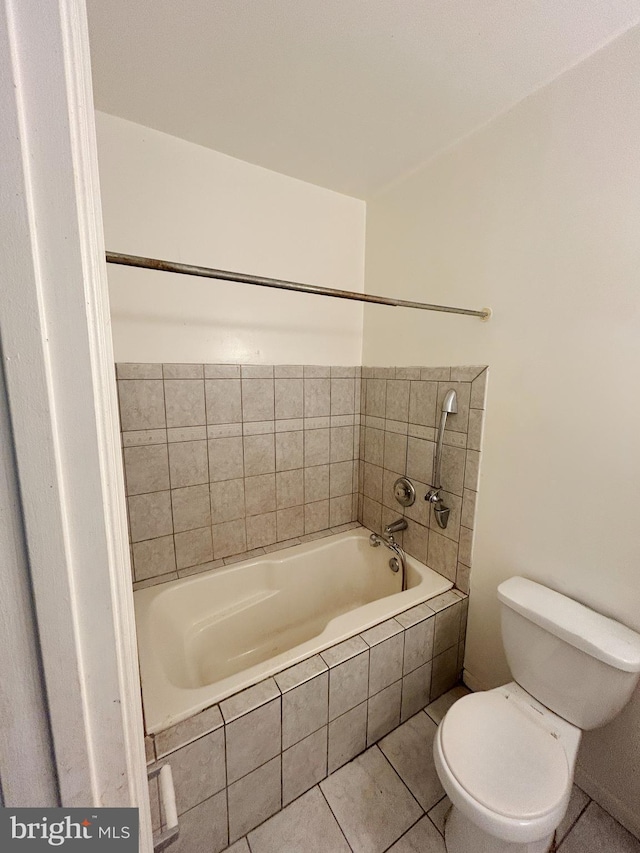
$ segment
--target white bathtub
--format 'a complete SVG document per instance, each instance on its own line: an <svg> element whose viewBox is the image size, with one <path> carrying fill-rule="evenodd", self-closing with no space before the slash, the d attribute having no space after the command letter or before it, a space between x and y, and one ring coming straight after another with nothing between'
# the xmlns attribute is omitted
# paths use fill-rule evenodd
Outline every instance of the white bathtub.
<svg viewBox="0 0 640 853"><path fill-rule="evenodd" d="M284 669L452 587L450 581L408 556L408 589L402 593L400 573L393 573L387 565L392 553L385 547L372 548L368 543L369 531L360 528L224 568L134 592L146 729L154 734Z"/></svg>

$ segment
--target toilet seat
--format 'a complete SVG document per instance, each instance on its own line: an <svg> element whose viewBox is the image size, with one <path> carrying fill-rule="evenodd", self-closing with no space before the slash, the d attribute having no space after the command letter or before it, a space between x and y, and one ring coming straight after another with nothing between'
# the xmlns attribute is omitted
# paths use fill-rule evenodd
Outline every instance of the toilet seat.
<svg viewBox="0 0 640 853"><path fill-rule="evenodd" d="M434 746L436 765L443 785L453 803L481 828L499 838L509 841L524 843L537 840L553 832L565 813L571 791L572 767L562 741L554 727L555 715L539 706L531 697L531 703L522 700L521 696L498 689L482 693L471 694L455 703L440 724Z"/></svg>

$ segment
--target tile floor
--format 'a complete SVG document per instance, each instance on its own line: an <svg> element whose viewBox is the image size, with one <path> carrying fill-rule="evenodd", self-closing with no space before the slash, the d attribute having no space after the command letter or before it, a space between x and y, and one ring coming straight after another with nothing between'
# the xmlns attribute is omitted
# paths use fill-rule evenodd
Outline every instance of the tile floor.
<svg viewBox="0 0 640 853"><path fill-rule="evenodd" d="M227 849L227 853L387 853L445 853L443 836L444 820L449 804L440 785L432 760L432 742L438 723L448 708L467 691L465 687L456 687L409 720L351 762L330 775L320 783ZM558 853L640 853L640 841L630 834L575 785L567 814L558 831Z"/></svg>

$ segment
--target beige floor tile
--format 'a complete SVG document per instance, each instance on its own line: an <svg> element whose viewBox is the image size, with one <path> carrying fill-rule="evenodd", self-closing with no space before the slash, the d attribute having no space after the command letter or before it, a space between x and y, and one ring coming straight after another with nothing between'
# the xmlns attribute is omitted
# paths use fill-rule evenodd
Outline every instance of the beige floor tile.
<svg viewBox="0 0 640 853"><path fill-rule="evenodd" d="M588 804L590 800L586 793L583 792L577 785L573 785L572 792L566 815L557 830L557 844L559 845L577 820Z"/></svg>
<svg viewBox="0 0 640 853"><path fill-rule="evenodd" d="M433 702L425 709L427 713L436 724L439 724L450 707L457 701L464 696L471 692L463 685L458 685L446 693Z"/></svg>
<svg viewBox="0 0 640 853"><path fill-rule="evenodd" d="M432 822L441 834L444 835L445 823L445 819L451 807L451 802L446 795L441 801L428 811L428 816Z"/></svg>
<svg viewBox="0 0 640 853"><path fill-rule="evenodd" d="M380 742L380 748L423 808L427 810L433 807L442 797L444 793L435 769L433 757L433 740L438 727L423 713L418 713L392 732Z"/></svg>
<svg viewBox="0 0 640 853"><path fill-rule="evenodd" d="M442 837L430 821L426 815L391 847L388 853L446 853L444 841Z"/></svg>
<svg viewBox="0 0 640 853"><path fill-rule="evenodd" d="M380 853L385 850L395 841L420 817L421 809L377 747L373 747L323 781L320 786L352 849L357 853Z"/></svg>
<svg viewBox="0 0 640 853"><path fill-rule="evenodd" d="M319 788L315 787L249 834L249 840L252 853L320 853L348 853L349 847Z"/></svg>
<svg viewBox="0 0 640 853"><path fill-rule="evenodd" d="M640 853L640 841L633 836L593 801L587 808L567 837L562 843L559 849L559 853Z"/></svg>

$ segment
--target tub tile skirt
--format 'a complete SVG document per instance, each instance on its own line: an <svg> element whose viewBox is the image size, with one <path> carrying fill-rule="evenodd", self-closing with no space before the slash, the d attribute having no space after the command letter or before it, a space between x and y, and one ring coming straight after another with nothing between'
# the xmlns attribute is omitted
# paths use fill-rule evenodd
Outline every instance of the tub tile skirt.
<svg viewBox="0 0 640 853"><path fill-rule="evenodd" d="M181 836L175 847L176 853L219 853L383 737L447 691L460 679L466 623L467 596L454 589L412 608L273 676L170 728L146 738L148 761L171 764L176 792ZM149 788L155 833L164 827L156 785Z"/></svg>

